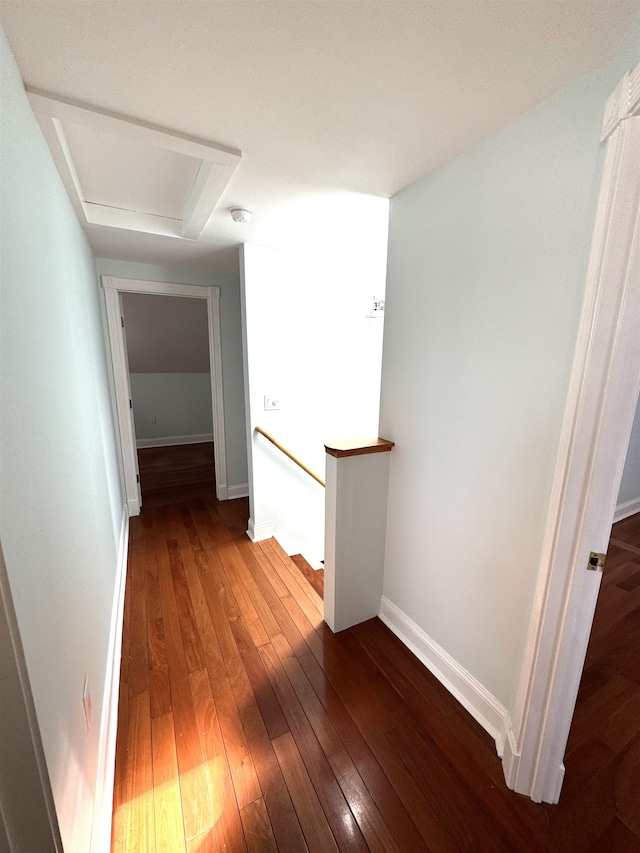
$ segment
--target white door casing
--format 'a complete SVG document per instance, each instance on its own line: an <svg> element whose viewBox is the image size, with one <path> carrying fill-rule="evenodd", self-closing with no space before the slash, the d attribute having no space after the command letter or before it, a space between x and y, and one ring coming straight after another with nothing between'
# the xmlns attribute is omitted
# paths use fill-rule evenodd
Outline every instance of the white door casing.
<svg viewBox="0 0 640 853"><path fill-rule="evenodd" d="M122 292L117 292L118 305L121 321L119 332L122 337L122 350L124 361L124 377L126 384L126 394L129 398L129 404L127 409L124 414L128 416L128 426L130 430L134 448L137 448L137 441L135 431L135 422L133 410L129 362L128 357L128 350L126 338L126 326L124 320L124 307L122 297ZM142 497L139 473L139 463L137 451L134 454L135 471L136 493L139 507L142 507Z"/></svg>
<svg viewBox="0 0 640 853"><path fill-rule="evenodd" d="M121 294L125 292L204 299L207 301L210 369L211 377L216 495L219 500L226 500L228 496L226 460L219 301L220 291L219 287L208 287L117 278L112 276L101 276L105 297L107 324L115 388L117 421L124 473L126 500L130 516L139 514L141 505L138 477L137 449L130 404L129 377L125 338L122 325Z"/></svg>
<svg viewBox="0 0 640 853"><path fill-rule="evenodd" d="M587 568L590 552L604 552L607 547L640 385L640 116L640 65L623 79L607 103L603 135L606 140L606 153L584 299L565 412L530 626L515 708L512 737L507 741L503 763L508 786L536 801L558 802L564 774L563 761L602 574Z"/></svg>

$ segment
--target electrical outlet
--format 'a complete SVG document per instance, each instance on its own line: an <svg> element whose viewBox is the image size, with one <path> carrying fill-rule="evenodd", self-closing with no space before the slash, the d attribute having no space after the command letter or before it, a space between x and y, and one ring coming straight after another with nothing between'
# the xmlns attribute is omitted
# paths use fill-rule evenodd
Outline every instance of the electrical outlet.
<svg viewBox="0 0 640 853"><path fill-rule="evenodd" d="M155 424L157 419L155 415L150 415L149 418L149 423L151 424Z"/></svg>
<svg viewBox="0 0 640 853"><path fill-rule="evenodd" d="M82 697L87 731L89 731L91 727L92 705L91 696L89 686L88 678L85 674Z"/></svg>
<svg viewBox="0 0 640 853"><path fill-rule="evenodd" d="M280 406L280 403L278 399L265 395L264 400L264 411L272 411L279 410Z"/></svg>

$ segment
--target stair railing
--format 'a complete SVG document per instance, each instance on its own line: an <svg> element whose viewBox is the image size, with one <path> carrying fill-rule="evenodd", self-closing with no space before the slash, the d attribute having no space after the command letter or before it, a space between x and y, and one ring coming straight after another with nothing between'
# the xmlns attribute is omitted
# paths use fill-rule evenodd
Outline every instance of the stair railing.
<svg viewBox="0 0 640 853"><path fill-rule="evenodd" d="M322 486L325 487L325 483L324 479L310 468L291 451L287 448L272 435L261 427L257 425L254 430L268 440L286 456Z"/></svg>

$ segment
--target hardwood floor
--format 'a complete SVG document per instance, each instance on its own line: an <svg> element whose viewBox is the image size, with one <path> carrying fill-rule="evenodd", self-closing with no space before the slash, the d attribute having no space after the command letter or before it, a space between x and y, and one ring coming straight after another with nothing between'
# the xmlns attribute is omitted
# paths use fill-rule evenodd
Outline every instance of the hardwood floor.
<svg viewBox="0 0 640 853"><path fill-rule="evenodd" d="M324 598L324 569L313 569L301 554L297 554L290 557L293 562L322 599Z"/></svg>
<svg viewBox="0 0 640 853"><path fill-rule="evenodd" d="M640 852L640 642L640 517L616 526L567 758L565 789L559 806L537 805L507 790L492 740L377 618L334 636L322 621L322 599L272 539L254 546L245 536L247 509L245 500L218 503L209 492L181 490L132 519L125 611L111 853L216 853L220 851L311 851L466 852L537 851Z"/></svg>
<svg viewBox="0 0 640 853"><path fill-rule="evenodd" d="M138 448L138 459L141 490L144 498L157 497L159 492L168 493L177 489L197 486L202 489L215 489L213 445L212 441L197 444L175 445L160 447Z"/></svg>
<svg viewBox="0 0 640 853"><path fill-rule="evenodd" d="M553 826L560 840L570 837L573 844L583 843L576 849L620 851L640 851L640 515L635 515L613 526L605 569L565 762L566 774L559 812ZM589 848L586 843L593 837L600 839L595 847Z"/></svg>

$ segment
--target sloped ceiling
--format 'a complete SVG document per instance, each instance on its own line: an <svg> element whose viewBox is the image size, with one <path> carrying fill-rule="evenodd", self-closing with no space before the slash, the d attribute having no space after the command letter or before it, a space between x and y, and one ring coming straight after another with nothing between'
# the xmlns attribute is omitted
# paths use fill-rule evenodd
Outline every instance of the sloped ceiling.
<svg viewBox="0 0 640 853"><path fill-rule="evenodd" d="M299 213L317 196L346 191L388 197L456 155L583 74L607 61L640 12L640 0L563 1L559 0L440 0L373 2L282 2L278 0L139 2L63 2L4 2L0 16L26 84L47 93L242 153L242 159L198 241L86 226L96 255L152 262L181 262L232 271L237 267L235 248L243 240L292 248L298 244L302 226ZM249 226L233 224L227 210L236 205L256 211Z"/></svg>
<svg viewBox="0 0 640 853"><path fill-rule="evenodd" d="M210 369L207 302L203 299L135 293L122 293L123 310L126 321L126 338L130 373L208 373Z"/></svg>

